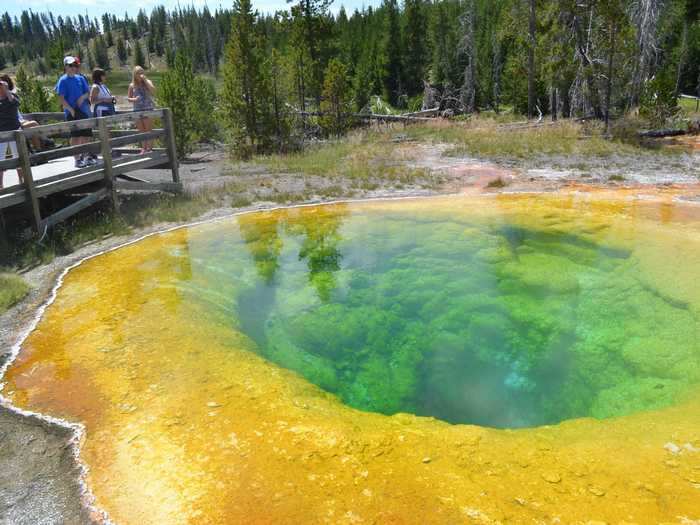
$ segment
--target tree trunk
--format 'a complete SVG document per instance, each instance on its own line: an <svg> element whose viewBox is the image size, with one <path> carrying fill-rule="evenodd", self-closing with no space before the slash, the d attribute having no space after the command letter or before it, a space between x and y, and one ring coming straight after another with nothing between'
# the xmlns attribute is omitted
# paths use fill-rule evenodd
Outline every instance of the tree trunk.
<svg viewBox="0 0 700 525"><path fill-rule="evenodd" d="M474 0L468 0L461 21L463 28L464 36L461 45L467 62L464 71L460 97L463 108L466 113L472 113L475 111L476 79L476 54L474 34L475 19L475 4ZM428 107L432 108L433 104Z"/></svg>
<svg viewBox="0 0 700 525"><path fill-rule="evenodd" d="M611 100L612 84L613 66L615 50L615 43L617 27L617 23L610 23L610 45L608 63L608 67L606 87L605 112L604 118L605 120L605 126L606 134L609 134L609 116Z"/></svg>
<svg viewBox="0 0 700 525"><path fill-rule="evenodd" d="M528 118L531 119L534 114L536 93L535 92L535 60L536 32L536 23L535 0L529 0L529 40L528 63Z"/></svg>
<svg viewBox="0 0 700 525"><path fill-rule="evenodd" d="M550 93L550 104L551 118L552 122L557 121L558 115L557 113L558 109L558 95L557 91L558 91L557 87L553 86L552 85Z"/></svg>
<svg viewBox="0 0 700 525"><path fill-rule="evenodd" d="M493 62L492 66L493 84L493 108L495 113L499 114L500 96L500 90L502 66L501 45L497 35L494 32L493 39Z"/></svg>
<svg viewBox="0 0 700 525"><path fill-rule="evenodd" d="M681 49L679 58L678 62L676 80L675 84L674 97L677 99L680 93L680 84L682 72L685 64L685 60L687 52L687 44L688 22L687 18L685 18L683 24L682 38L681 45Z"/></svg>

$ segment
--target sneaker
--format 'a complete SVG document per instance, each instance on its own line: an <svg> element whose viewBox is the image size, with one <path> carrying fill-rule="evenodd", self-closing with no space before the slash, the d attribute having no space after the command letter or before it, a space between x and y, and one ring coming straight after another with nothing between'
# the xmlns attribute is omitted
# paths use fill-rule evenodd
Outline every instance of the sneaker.
<svg viewBox="0 0 700 525"><path fill-rule="evenodd" d="M80 158L75 160L75 167L78 168L84 168L87 166L86 161L82 158Z"/></svg>
<svg viewBox="0 0 700 525"><path fill-rule="evenodd" d="M97 160L96 158L91 156L92 157L88 157L85 162L86 166L96 166L97 164Z"/></svg>

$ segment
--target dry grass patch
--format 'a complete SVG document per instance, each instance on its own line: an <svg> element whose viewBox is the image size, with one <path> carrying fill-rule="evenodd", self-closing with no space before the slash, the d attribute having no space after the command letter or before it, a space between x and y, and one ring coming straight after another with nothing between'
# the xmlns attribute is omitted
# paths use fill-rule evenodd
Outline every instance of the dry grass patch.
<svg viewBox="0 0 700 525"><path fill-rule="evenodd" d="M637 145L603 138L602 129L597 123L584 125L568 121L521 129L516 127L504 128L495 121L487 119L480 119L465 123L430 123L408 128L407 132L411 138L424 142L445 143L454 145L446 154L454 156L471 156L488 159L524 159L536 156L575 155L585 157L607 157L613 154L648 154L649 152Z"/></svg>

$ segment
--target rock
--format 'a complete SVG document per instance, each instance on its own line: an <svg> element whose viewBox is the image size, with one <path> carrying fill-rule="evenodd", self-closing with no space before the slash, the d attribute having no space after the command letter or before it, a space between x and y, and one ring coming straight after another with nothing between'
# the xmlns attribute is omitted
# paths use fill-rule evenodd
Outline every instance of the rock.
<svg viewBox="0 0 700 525"><path fill-rule="evenodd" d="M562 479L559 473L553 472L547 472L549 473L544 473L542 474L542 478L549 483L556 484L556 483L560 483Z"/></svg>

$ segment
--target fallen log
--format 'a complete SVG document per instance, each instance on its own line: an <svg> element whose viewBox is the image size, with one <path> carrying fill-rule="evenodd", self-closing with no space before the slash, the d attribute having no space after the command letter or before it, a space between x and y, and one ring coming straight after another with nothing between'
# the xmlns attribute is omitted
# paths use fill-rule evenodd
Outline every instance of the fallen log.
<svg viewBox="0 0 700 525"><path fill-rule="evenodd" d="M435 117L439 116L440 108L436 106L435 108L417 111L415 112L402 113L401 116L408 117Z"/></svg>
<svg viewBox="0 0 700 525"><path fill-rule="evenodd" d="M392 121L411 122L423 122L432 121L435 119L431 118L414 116L400 115L381 114L365 113L353 113L346 115L347 117L370 120ZM296 114L304 117L313 116L319 117L324 115L324 112L316 111L296 111Z"/></svg>
<svg viewBox="0 0 700 525"><path fill-rule="evenodd" d="M651 138L660 138L674 136L678 136L688 134L688 130L678 129L660 129L658 130L650 130L638 132L638 137Z"/></svg>

